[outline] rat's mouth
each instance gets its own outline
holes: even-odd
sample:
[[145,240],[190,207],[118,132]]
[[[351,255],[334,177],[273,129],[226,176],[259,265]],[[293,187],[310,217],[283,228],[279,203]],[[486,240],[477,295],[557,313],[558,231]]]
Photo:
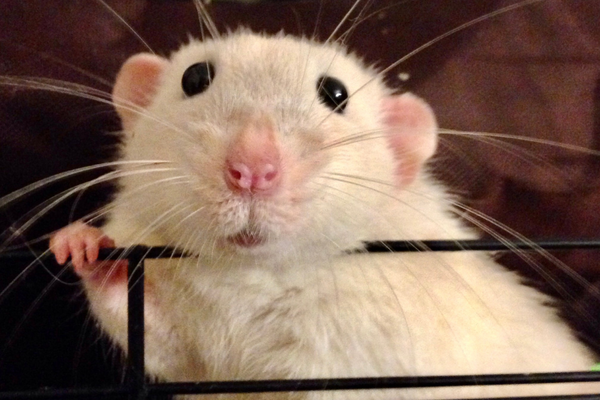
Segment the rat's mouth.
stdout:
[[265,243],[266,239],[261,235],[257,232],[249,229],[245,229],[240,232],[236,234],[226,237],[227,242],[236,246],[247,248],[253,248],[261,245]]

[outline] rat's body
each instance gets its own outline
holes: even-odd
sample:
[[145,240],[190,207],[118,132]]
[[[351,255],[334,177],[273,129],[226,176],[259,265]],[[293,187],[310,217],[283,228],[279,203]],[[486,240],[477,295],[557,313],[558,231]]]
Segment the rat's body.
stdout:
[[[450,197],[421,167],[436,149],[435,118],[425,103],[411,95],[393,96],[378,77],[339,48],[288,37],[266,38],[241,32],[228,37],[184,47],[169,61],[150,55],[135,56],[122,68],[113,93],[127,136],[123,150],[123,160],[166,160],[148,172],[124,164],[121,188],[104,231],[118,246],[138,244],[178,246],[195,257],[149,262],[146,271],[146,364],[149,373],[167,381],[200,380],[302,378],[571,371],[589,369],[594,360],[549,307],[542,306],[546,299],[482,253],[348,254],[368,240],[405,239],[463,239],[475,236],[450,214]],[[56,235],[51,246],[61,262],[70,254],[85,284],[92,311],[105,331],[122,347],[126,346],[126,285],[121,265],[94,273],[96,264],[84,264],[82,240],[88,243],[87,261],[95,261],[97,248],[114,244],[92,229],[79,224]],[[566,387],[548,386],[535,388],[512,387],[453,389],[443,393],[449,397],[565,392]],[[335,398],[400,398],[400,393],[384,392],[338,392]],[[266,394],[266,398],[333,398],[333,393]],[[340,81],[351,96],[338,102],[330,93],[323,96],[321,86],[336,91],[340,86],[328,76]],[[203,62],[195,80],[182,78],[189,67]],[[592,384],[579,384],[575,392],[600,390]],[[433,392],[420,391],[418,396],[431,396]],[[201,85],[203,73],[211,78]]]

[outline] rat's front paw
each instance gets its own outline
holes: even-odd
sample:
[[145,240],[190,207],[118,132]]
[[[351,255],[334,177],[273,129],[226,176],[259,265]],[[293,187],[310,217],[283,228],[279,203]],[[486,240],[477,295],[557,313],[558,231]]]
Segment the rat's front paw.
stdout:
[[52,234],[50,241],[50,249],[55,256],[57,262],[62,265],[67,261],[70,255],[75,271],[81,276],[85,274],[86,264],[94,263],[98,258],[100,248],[114,247],[114,241],[108,237],[99,229],[85,224],[81,222],[76,222]]

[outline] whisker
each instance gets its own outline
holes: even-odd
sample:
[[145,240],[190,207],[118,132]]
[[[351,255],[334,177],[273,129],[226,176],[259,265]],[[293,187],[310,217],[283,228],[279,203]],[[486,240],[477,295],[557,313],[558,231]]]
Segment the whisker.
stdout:
[[[402,200],[398,197],[367,185],[352,181],[352,180],[335,177],[327,177],[323,177],[330,180],[357,186],[379,194],[401,203],[414,212],[418,214],[426,220],[432,223],[436,223],[437,221],[426,214],[420,209]],[[412,190],[405,188],[404,187],[403,191],[413,194],[418,195],[431,200],[431,198],[425,195],[420,194]],[[446,233],[447,237],[451,237],[451,235],[442,227],[443,232]],[[368,181],[368,178],[356,178],[359,179]]]
[[149,44],[144,40],[132,26],[132,25],[127,22],[120,14],[111,7],[103,0],[95,0],[99,3],[104,7],[111,13],[145,46],[152,54],[156,54]]
[[[385,11],[402,5],[411,2],[419,0],[402,0],[376,9],[370,13],[355,21],[353,21],[353,28],[354,28],[366,21],[381,13]],[[374,1],[370,1],[369,4],[374,4]],[[346,35],[344,33],[342,36]],[[366,6],[364,9],[366,10]]]
[[316,41],[318,36],[318,27],[321,26],[321,22],[323,17],[323,1],[319,1],[318,4],[318,8],[317,15],[315,19],[314,29],[313,30],[311,38]]
[[351,15],[361,2],[363,0],[355,0],[355,1],[351,7],[342,18],[338,24],[334,29],[325,42],[326,44],[330,42],[335,36],[338,31],[349,18]]
[[109,92],[85,85],[56,79],[36,77],[8,76],[0,76],[0,84],[4,86],[29,89],[44,90],[85,98],[108,104],[113,104],[110,102],[111,96]]
[[[445,261],[441,255],[435,254],[430,254],[448,274],[452,276],[457,283],[471,294],[469,298],[477,301],[487,312],[489,316],[500,328],[508,341],[512,341],[509,335],[501,325],[496,317],[491,310],[487,307],[485,302],[479,294],[449,263]],[[437,303],[437,296],[427,286],[422,284],[418,276],[409,267],[404,270],[411,275],[422,289],[432,301],[433,306],[438,312],[444,320],[447,327],[453,334],[455,340],[461,347],[458,333],[456,333],[450,321],[444,313],[442,308]],[[377,266],[377,270],[380,277],[388,287],[394,297],[399,308],[400,315],[402,315],[405,321],[405,327],[407,330],[408,339],[412,345],[412,336],[410,333],[410,327],[404,313],[402,305],[392,285],[383,269]],[[338,196],[340,199],[349,198],[357,201],[359,212],[365,209],[361,207],[365,201],[332,186],[326,186],[329,191],[335,190],[345,195],[343,196]],[[414,245],[416,249],[420,250],[427,253],[429,249],[423,242],[416,241]],[[359,267],[366,283],[369,279],[360,263]],[[369,178],[355,177],[357,179],[369,181]],[[372,261],[369,267],[375,267],[378,265]],[[401,258],[397,261],[408,267]],[[380,182],[386,185],[393,186],[385,182]],[[466,359],[466,353],[463,348],[463,353]],[[400,237],[406,236],[403,232]],[[413,363],[415,355],[413,354]]]
[[[136,235],[136,237],[132,239],[132,243],[142,243],[144,238],[150,231],[154,229],[162,223],[164,223],[160,220],[164,220],[171,214],[178,211],[181,212],[182,209],[177,210],[183,201],[169,209],[160,216],[156,218],[154,222],[150,223],[143,231]],[[124,260],[127,258],[127,251],[120,253],[117,258],[113,259],[119,250],[115,248],[108,256],[108,258],[114,261],[104,279],[100,284],[103,286],[108,284],[108,279],[117,267],[116,262]],[[184,177],[174,177],[152,182],[149,184],[143,186],[148,186],[161,185],[162,188],[166,182],[172,183]],[[97,266],[98,270],[104,268],[104,264],[100,263]],[[146,189],[142,187],[139,187],[135,191]],[[121,197],[121,202],[128,200]],[[134,216],[130,215],[129,218],[134,219]],[[127,194],[132,194],[131,192]]]
[[422,51],[432,46],[448,37],[453,35],[470,27],[493,18],[511,11],[544,1],[546,0],[524,0],[524,1],[501,8],[474,19],[458,26],[420,46],[407,54],[381,71],[380,70],[380,75],[385,74]]
[[[463,218],[491,235],[511,249],[511,241],[496,231],[491,229],[480,221],[474,218],[474,216],[490,223],[496,228],[500,228],[511,236],[525,243],[530,244],[531,248],[536,250],[536,254],[540,254],[544,258],[551,262],[572,279],[583,287],[591,290],[594,295],[600,297],[600,288],[595,288],[584,278],[570,267],[542,248],[515,230],[475,209],[457,201],[454,201],[450,204],[457,209],[464,211],[471,215],[461,214],[461,218]],[[529,256],[526,252],[513,248],[513,252],[518,255],[531,266],[542,275],[547,278],[556,290],[560,291],[563,296],[568,299],[574,297],[559,282],[545,271],[543,267]],[[430,198],[425,194],[415,192],[408,189],[403,189],[425,198]]]
[[[545,258],[556,265],[571,278],[583,287],[593,290],[596,296],[600,297],[600,289],[594,287],[578,273],[549,253],[538,246],[533,242],[509,227],[474,209],[456,201],[451,204],[458,209],[463,210],[493,224],[494,226],[503,230],[512,236],[526,243],[530,243],[533,249],[534,249]],[[536,269],[541,274],[548,279],[549,283],[556,285],[556,289],[561,291],[565,298],[572,298],[572,295],[568,293],[560,283],[546,272],[541,266],[523,252],[516,249],[512,250],[517,254],[523,256],[525,261]],[[461,217],[474,224],[492,235],[498,240],[510,247],[510,241],[505,237],[483,225],[477,220],[467,215],[461,215]],[[351,181],[340,179],[333,179],[340,181],[360,186],[392,198],[395,197],[380,191],[366,185],[362,185]],[[429,198],[429,196],[407,189],[403,189],[422,197]],[[353,176],[354,179],[372,180]],[[384,181],[380,183],[386,184]]]
[[[166,183],[171,185],[178,184],[184,184],[188,183],[185,176],[175,176],[154,181],[138,186],[134,189],[127,192],[119,196],[119,205],[135,199],[136,193],[142,192],[154,186],[160,186],[162,189]],[[80,219],[88,223],[93,223],[102,218],[106,217],[116,206],[114,203],[103,207]]]
[[60,181],[67,178],[95,170],[124,165],[135,165],[137,164],[141,166],[150,165],[158,165],[170,163],[170,162],[162,160],[142,160],[138,161],[119,161],[107,162],[79,168],[63,172],[35,182],[5,196],[0,199],[0,207],[4,207],[29,194],[52,183]]
[[[471,295],[465,298],[471,299],[470,301],[475,300],[486,309],[488,315],[496,324],[501,330],[508,341],[512,342],[513,340],[508,331],[506,331],[494,313],[486,305],[485,301],[473,287],[463,278],[459,272],[454,269],[453,265],[443,260],[443,257],[435,257],[440,264],[454,279],[454,281],[459,282],[461,286],[467,290]],[[386,186],[394,186],[387,182],[375,179],[371,179],[367,177],[363,177],[341,173],[331,173],[327,175],[330,175],[346,177],[350,179],[372,182],[385,185]],[[418,248],[424,251],[428,250],[427,246],[422,243]],[[434,294],[429,292],[425,287],[423,288],[433,300],[435,298]],[[443,315],[443,310],[438,307],[438,311]],[[359,185],[361,186],[373,189],[371,186],[363,185]],[[552,277],[548,275],[547,280],[552,281]],[[411,270],[410,272],[418,281],[418,279]],[[503,237],[499,235],[498,239],[501,240]],[[468,217],[464,220],[471,221]],[[506,238],[504,238],[503,242],[506,242]],[[451,325],[448,329],[452,330]],[[380,193],[379,191],[375,190],[373,191]],[[422,195],[425,197],[430,197],[426,195]],[[485,228],[484,226],[480,226],[481,228]],[[531,262],[536,262],[532,260]]]
[[[43,216],[59,204],[75,194],[79,193],[80,190],[88,188],[97,184],[107,182],[125,176],[155,172],[162,172],[176,170],[173,168],[156,168],[156,169],[137,171],[128,171],[126,174],[121,171],[112,171],[97,178],[74,187],[74,188],[66,190],[56,195],[45,201],[13,223],[20,227],[14,229],[11,235],[2,246],[8,244],[17,237],[21,235]],[[27,218],[27,222],[20,226],[20,221]],[[36,215],[29,216],[33,213]]]
[[[509,144],[499,139],[482,137],[478,139],[479,141],[495,148],[503,150],[512,156],[534,167],[539,167],[543,165],[547,168],[552,170],[559,175],[567,175],[563,170],[556,166],[553,162],[548,160],[544,157],[527,151],[526,150],[515,145]],[[552,179],[556,179],[556,177],[552,175]]]
[[326,143],[321,146],[319,150],[325,150],[334,148],[349,144],[355,143],[382,138],[385,138],[387,135],[379,129],[368,132],[363,132],[355,134],[347,135],[343,137]]
[[[337,32],[350,17],[354,11],[363,0],[356,0],[351,7],[342,18],[336,27],[324,43],[327,44],[334,38]],[[340,38],[336,39],[336,43],[343,44],[345,40],[349,37],[354,28],[354,23]],[[319,96],[318,94],[322,89],[324,82],[321,82],[316,91],[312,102],[308,110],[312,109],[314,105],[318,100]],[[340,53],[336,51],[325,71],[326,75]],[[367,0],[367,2],[363,8],[359,13],[358,17],[359,19],[372,2],[372,0]],[[341,107],[348,102],[344,101],[328,114],[328,116],[336,112]],[[308,63],[308,56],[307,58],[307,65]],[[318,123],[317,127],[321,125]]]
[[[465,197],[471,192],[468,190],[474,186],[468,183],[473,181],[469,175],[468,171],[477,171],[481,166],[481,162],[471,154],[461,147],[456,145],[450,141],[440,138],[440,144],[446,148],[450,152],[460,159],[460,162],[467,164],[467,168],[465,169],[460,168],[452,171],[451,177],[453,184],[449,189],[451,193]],[[438,152],[434,157],[433,170],[438,171],[437,162],[445,163],[449,160],[453,162],[452,158],[443,157],[442,158]],[[459,185],[464,189],[458,189],[455,185]]]
[[[12,333],[5,343],[0,353],[5,352],[11,345],[24,324],[32,312],[34,312],[37,308],[41,301],[55,284],[60,283],[64,285],[76,285],[76,282],[67,282],[59,278],[69,267],[62,267],[58,274],[54,274],[51,270],[44,262],[44,260],[50,251],[50,248],[39,254],[7,285],[0,291],[0,305],[6,299],[13,290],[17,288],[19,283],[23,281],[34,271],[36,266],[41,266],[53,279],[36,298],[15,326]],[[30,247],[28,247],[32,254],[36,254],[36,252]]]
[[[368,80],[356,89],[353,93],[349,93],[347,99],[338,106],[339,107],[348,102],[351,98],[373,82],[386,74],[395,68],[424,50],[449,37],[470,27],[498,16],[514,10],[547,0],[523,0],[521,2],[503,7],[467,22],[456,27],[416,48],[383,69],[378,71],[377,75]],[[349,16],[349,12],[352,11],[360,0],[357,0],[350,11],[345,15],[340,24],[344,22]],[[335,113],[333,109],[323,120],[319,125],[326,121],[329,117]],[[334,33],[340,28],[339,24]],[[326,43],[330,42],[331,36],[330,37]]]
[[[523,242],[530,244],[532,248],[536,250],[536,253],[542,255],[543,257],[557,266],[572,279],[583,287],[593,290],[595,295],[600,297],[600,288],[594,288],[588,281],[575,271],[547,251],[538,246],[532,241],[508,226],[490,217],[479,211],[460,202],[456,201],[452,203],[452,205],[473,215],[484,220],[492,223],[496,227],[501,229],[505,232]],[[518,249],[513,251],[518,252]],[[510,244],[509,242],[504,244]]]
[[193,3],[197,11],[201,30],[203,25],[206,26],[208,31],[212,38],[216,39],[220,37],[218,30],[213,20],[201,0],[194,0]]
[[[143,243],[146,236],[158,227],[165,223],[168,218],[172,218],[174,216],[171,214],[175,214],[181,210],[180,207],[185,202],[183,201],[174,205],[164,212],[158,216],[140,232],[134,238],[130,238],[133,243]],[[110,276],[110,273],[106,275],[106,276],[101,285],[107,284]],[[121,254],[117,261],[125,259],[126,254]],[[116,249],[111,255],[111,256],[116,254]],[[116,264],[113,264],[112,268],[116,268]],[[135,269],[139,266],[134,266]],[[132,287],[129,284],[128,287]]]
[[41,90],[64,94],[82,98],[113,106],[117,103],[120,107],[140,116],[147,118],[187,137],[191,136],[189,133],[174,125],[147,112],[147,110],[128,100],[120,97],[112,97],[111,94],[95,88],[84,85],[58,80],[46,78],[42,78],[7,76],[0,76],[0,85],[11,87],[33,90]]
[[458,26],[414,49],[385,68],[379,71],[377,75],[360,86],[352,93],[348,95],[346,102],[350,100],[355,94],[361,91],[370,84],[414,56],[448,37],[453,35],[475,25],[511,11],[547,0],[525,0],[518,3],[503,7],[467,22]]
[[[571,302],[575,300],[575,296],[569,292],[568,288],[560,279],[555,277],[530,255],[525,251],[514,248],[508,238],[491,229],[476,218],[468,215],[461,215],[464,219],[488,233],[497,240],[504,244],[509,248],[512,248],[512,253],[516,255],[531,267],[555,290],[557,294],[565,300]],[[536,252],[546,259],[554,263],[560,270],[568,275],[584,287],[589,290],[598,298],[600,293],[599,289],[584,279],[581,275],[533,242],[521,235],[516,234],[516,237],[524,242],[529,244]],[[594,316],[585,310],[577,310],[578,314],[589,322],[597,326]],[[488,219],[495,226],[499,225],[496,220]],[[481,213],[475,212],[478,218],[484,217]],[[470,210],[467,212],[471,213],[477,210]]]
[[[308,114],[313,108],[315,103],[319,101],[319,93],[322,89],[325,81],[321,81],[316,90],[312,101],[308,109]],[[328,65],[324,73],[327,74],[331,68],[339,54],[338,52],[335,52]],[[323,119],[325,120],[340,107],[346,102],[344,102],[338,106],[333,110],[331,110],[327,117]],[[306,61],[306,65],[308,65],[308,55]],[[320,122],[316,127],[320,126]],[[360,0],[356,0],[359,2]]]
[[[450,204],[455,208],[464,211],[470,215],[462,213],[461,217],[477,226],[510,248],[513,248],[513,253],[522,255],[535,264],[535,269],[545,274],[545,270],[524,252],[511,246],[511,241],[496,231],[491,229],[480,221],[474,218],[475,217],[492,224],[495,228],[499,228],[514,238],[528,244],[547,260],[552,262],[571,278],[583,287],[592,289],[595,294],[600,297],[600,288],[591,288],[591,284],[579,274],[571,268],[529,239],[523,235],[506,225],[473,208],[466,205],[458,201],[454,201]],[[402,189],[426,198],[430,198],[428,195],[408,189]],[[571,295],[566,292],[564,293],[568,299]],[[559,286],[561,282],[556,282]]]
[[114,85],[112,82],[98,75],[77,66],[71,63],[65,61],[55,56],[50,53],[36,49],[33,50],[19,43],[16,43],[12,41],[9,41],[5,38],[0,38],[0,42],[7,44],[28,52],[29,53],[34,53],[33,55],[42,59],[48,60],[54,63],[65,67],[97,82],[101,84],[110,88]]
[[483,137],[487,137],[512,140],[526,142],[540,144],[561,148],[591,155],[600,156],[600,151],[581,146],[540,138],[526,137],[517,135],[487,132],[478,132],[462,131],[439,128],[438,133],[444,135],[454,135],[462,137],[471,137],[476,138]]
[[362,21],[363,21],[367,18],[365,15],[366,11],[376,2],[373,0],[367,0],[367,1],[359,12],[357,16],[354,18],[350,27],[336,39],[336,43],[344,45],[358,27]]
[[375,183],[383,185],[390,187],[396,187],[393,183],[386,181],[369,177],[365,177],[357,175],[351,174],[331,172],[324,174],[324,176],[328,176],[339,177],[354,179],[363,181],[368,182]]
[[[513,253],[518,255],[529,265],[533,267],[550,283],[566,298],[572,299],[572,295],[562,286],[560,281],[553,277],[537,262],[529,255],[525,252],[511,246],[511,240],[494,230],[477,219],[467,214],[462,214],[461,217],[484,231],[489,233],[492,237],[505,245],[509,248],[511,248]],[[526,242],[535,245],[533,241],[528,241]],[[489,221],[495,226],[497,225],[491,220]]]

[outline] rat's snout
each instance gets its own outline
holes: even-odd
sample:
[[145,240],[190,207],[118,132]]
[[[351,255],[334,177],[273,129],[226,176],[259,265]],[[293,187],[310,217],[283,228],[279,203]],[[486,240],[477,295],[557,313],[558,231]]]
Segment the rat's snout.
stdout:
[[277,143],[275,130],[270,119],[263,117],[251,119],[241,127],[228,152],[225,165],[225,181],[230,189],[236,191],[248,191],[253,193],[270,194],[278,187],[281,177],[281,164],[279,147]]

